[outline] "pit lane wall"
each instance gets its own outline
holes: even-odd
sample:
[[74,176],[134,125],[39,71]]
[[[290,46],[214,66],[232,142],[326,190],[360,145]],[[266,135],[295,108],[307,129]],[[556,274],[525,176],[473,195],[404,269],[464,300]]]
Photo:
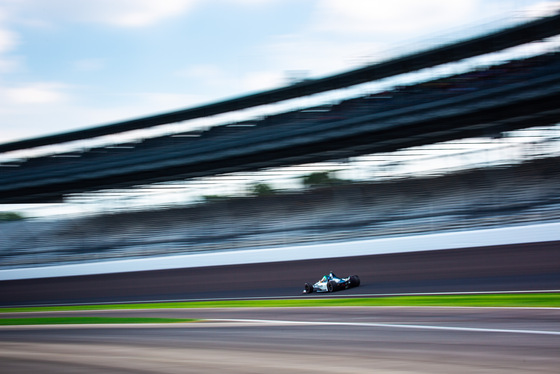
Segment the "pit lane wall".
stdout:
[[378,238],[374,239],[274,248],[238,250],[132,259],[95,262],[39,267],[0,270],[0,280],[9,280],[117,273],[139,271],[247,264],[343,257],[452,249],[553,241],[560,241],[560,222],[454,232],[437,233],[400,237]]

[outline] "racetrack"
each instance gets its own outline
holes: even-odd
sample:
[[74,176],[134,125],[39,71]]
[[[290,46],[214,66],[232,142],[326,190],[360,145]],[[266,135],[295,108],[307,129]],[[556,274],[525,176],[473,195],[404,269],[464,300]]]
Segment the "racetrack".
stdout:
[[[0,360],[3,370],[12,373],[224,373],[338,373],[343,372],[368,373],[557,373],[560,366],[560,309],[500,308],[443,308],[331,307],[327,308],[277,308],[187,309],[38,313],[32,316],[56,316],[65,315],[195,318],[206,321],[186,324],[149,325],[0,327]],[[344,297],[361,294],[538,290],[560,290],[560,242],[537,243],[312,260],[69,277],[0,281],[0,298],[2,305],[105,302],[111,301],[172,300],[255,297],[323,297],[319,294],[301,295],[303,282],[315,280],[331,269],[341,275],[358,274],[363,281],[360,287],[332,294]],[[2,319],[22,315],[3,313]]]
[[341,276],[356,274],[361,277],[361,287],[336,293],[336,295],[436,292],[504,291],[527,290],[560,290],[560,241],[548,242],[391,254],[296,261],[179,269],[53,278],[0,281],[0,306],[15,305],[166,300],[184,300],[218,298],[268,297],[317,297],[321,295],[300,296],[304,282],[315,281],[330,270]]
[[0,329],[0,360],[5,371],[11,373],[26,373],[30,372],[53,373],[77,372],[86,373],[266,373],[294,372],[301,373],[488,373],[557,373],[560,366],[560,309],[464,308],[436,308],[330,307],[332,308],[195,309],[71,312],[70,315],[147,316],[208,319],[198,323],[137,326],[4,327]]

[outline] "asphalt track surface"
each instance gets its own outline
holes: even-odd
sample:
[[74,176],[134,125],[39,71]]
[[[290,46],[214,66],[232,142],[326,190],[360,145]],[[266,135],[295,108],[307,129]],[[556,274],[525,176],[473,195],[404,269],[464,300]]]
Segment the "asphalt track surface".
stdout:
[[541,290],[560,290],[560,241],[547,242],[379,255],[298,261],[164,270],[96,275],[19,280],[0,281],[0,306],[106,302],[177,300],[236,298],[297,297],[322,297],[321,293],[302,296],[304,282],[314,282],[331,270],[340,276],[358,274],[361,280],[361,287],[332,294],[343,297],[357,295],[401,293]]
[[[11,373],[265,373],[293,372],[302,373],[558,373],[560,369],[560,309],[456,308],[436,308],[330,307],[332,308],[188,309],[41,313],[33,316],[67,315],[194,318],[206,321],[186,324],[153,325],[6,327],[0,328],[0,360],[2,372]],[[0,305],[206,299],[210,298],[307,297],[324,297],[319,294],[301,295],[303,283],[316,280],[330,269],[341,275],[358,274],[362,280],[361,287],[332,294],[342,297],[365,294],[537,290],[560,290],[560,242],[540,243],[287,262],[102,275],[21,280],[0,282]],[[0,319],[22,315],[2,314]]]
[[307,373],[557,373],[560,366],[560,309],[454,308],[329,307],[331,308],[195,309],[88,312],[74,312],[70,314],[116,316],[194,318],[206,319],[202,322],[163,325],[127,326],[4,327],[0,329],[0,360],[3,372],[16,374],[33,372],[52,373]]

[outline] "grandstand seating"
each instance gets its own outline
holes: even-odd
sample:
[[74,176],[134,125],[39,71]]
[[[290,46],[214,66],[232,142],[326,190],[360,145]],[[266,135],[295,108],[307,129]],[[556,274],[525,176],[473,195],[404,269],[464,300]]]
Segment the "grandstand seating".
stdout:
[[0,268],[31,266],[70,262],[198,252],[203,251],[267,247],[299,243],[322,242],[447,230],[461,230],[474,227],[489,227],[560,219],[560,158],[536,160],[515,166],[472,170],[437,177],[411,178],[388,182],[349,184],[315,189],[300,193],[288,193],[270,197],[236,198],[188,207],[108,214],[52,221],[31,220],[0,223]]

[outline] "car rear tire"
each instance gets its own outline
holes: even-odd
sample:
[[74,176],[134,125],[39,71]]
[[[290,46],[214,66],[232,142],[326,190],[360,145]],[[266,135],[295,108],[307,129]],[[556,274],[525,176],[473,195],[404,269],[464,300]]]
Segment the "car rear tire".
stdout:
[[358,276],[356,275],[351,275],[349,281],[351,287],[358,287],[360,284],[360,280]]
[[311,284],[307,283],[305,283],[304,289],[305,293],[312,293],[313,291],[313,286]]
[[328,292],[333,292],[335,291],[337,287],[337,283],[334,281],[329,281],[327,284],[327,288]]

